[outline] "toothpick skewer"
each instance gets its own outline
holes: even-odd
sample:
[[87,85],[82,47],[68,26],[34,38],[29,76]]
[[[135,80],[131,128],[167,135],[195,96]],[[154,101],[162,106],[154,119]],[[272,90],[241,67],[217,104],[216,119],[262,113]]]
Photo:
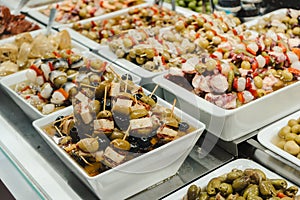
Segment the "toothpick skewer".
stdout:
[[156,85],[152,92],[149,96],[149,97],[153,97],[152,96],[155,92],[157,89],[159,85]]
[[175,98],[172,106],[171,115],[171,119],[173,117],[174,109],[176,104],[176,100]]
[[60,130],[59,130],[57,126],[54,126],[54,127],[61,137],[63,137],[63,135]]
[[121,76],[116,72],[115,71],[111,66],[111,63],[108,65],[107,66],[112,72],[113,73],[118,77],[118,79],[122,80]]
[[123,139],[124,141],[129,134],[130,126],[130,125],[129,125],[127,130],[126,131],[124,135]]
[[126,78],[125,87],[125,91],[123,92],[127,92],[128,84],[128,74],[126,74]]
[[104,98],[103,111],[107,110],[106,109],[106,105],[107,91],[107,84],[105,87]]
[[97,87],[86,84],[81,83],[80,85],[86,87],[93,88],[91,89],[96,89]]

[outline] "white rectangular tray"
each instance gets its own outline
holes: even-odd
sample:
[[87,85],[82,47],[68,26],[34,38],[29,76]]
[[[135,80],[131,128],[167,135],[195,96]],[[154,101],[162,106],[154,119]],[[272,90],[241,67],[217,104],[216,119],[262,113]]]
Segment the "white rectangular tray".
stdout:
[[263,146],[277,154],[286,159],[299,166],[300,168],[300,159],[288,153],[275,145],[274,142],[278,139],[277,136],[278,133],[282,127],[287,125],[289,120],[292,119],[298,119],[300,116],[300,111],[298,111],[284,118],[279,120],[259,131],[258,136],[257,135],[258,140]]
[[[89,49],[75,41],[72,41],[72,47],[73,49],[77,49],[80,52],[88,52],[89,50]],[[9,43],[14,43],[15,40],[17,36],[13,36],[2,40],[0,40],[0,45],[3,45]],[[35,37],[40,34],[46,34],[47,30],[48,29],[42,28],[44,29],[41,29],[29,32],[32,36],[33,37]],[[54,34],[58,33],[58,32],[52,29],[51,30],[50,34]],[[4,76],[0,76],[0,81],[3,77]]]
[[160,75],[152,79],[154,82],[164,89],[165,99],[170,102],[176,97],[179,100],[178,103],[181,109],[206,124],[207,130],[215,135],[225,141],[233,141],[263,127],[295,111],[300,109],[299,99],[300,99],[300,81],[280,89],[260,98],[241,106],[241,107],[230,110],[223,109],[211,103],[163,77],[165,75]]
[[[27,80],[26,74],[27,70],[25,70],[14,74],[7,76],[0,80],[0,84],[3,88],[18,106],[28,115],[30,119],[34,120],[43,117],[48,116],[43,114],[38,110],[38,109],[30,104],[23,98],[15,92],[12,86],[16,85],[16,84]],[[125,70],[113,64],[112,63],[112,67],[115,71],[117,73],[121,75],[124,74],[130,74]],[[82,55],[92,58],[95,57],[103,60],[108,62],[109,63],[110,62],[105,59],[101,58],[95,54],[90,52],[82,52]],[[133,75],[132,74],[133,81],[134,83],[139,84],[141,80],[141,78],[137,76]]]
[[[244,170],[250,168],[254,168],[262,170],[265,174],[266,174],[267,178],[283,178],[277,174],[258,164],[251,160],[245,159],[237,159],[223,166],[201,178],[189,184],[181,189],[170,195],[162,199],[165,200],[182,200],[183,198],[187,193],[188,189],[190,185],[194,184],[202,188],[204,188],[212,178],[222,175],[229,172],[233,169],[236,168],[242,170]],[[288,186],[289,186],[293,185],[291,183],[287,181],[288,182]],[[299,191],[298,194],[300,193]]]
[[[174,110],[174,114],[196,128],[196,130],[186,135],[149,152],[122,164],[114,168],[93,177],[88,176],[86,172],[61,148],[42,130],[42,127],[54,121],[59,115],[69,115],[72,111],[72,107],[68,107],[67,109],[53,113],[46,117],[40,119],[33,122],[34,127],[64,163],[101,199],[124,199],[133,195],[151,186],[168,178],[176,173],[205,129],[205,125],[197,120],[176,108]],[[159,98],[158,99],[158,104],[170,108],[173,106]]]

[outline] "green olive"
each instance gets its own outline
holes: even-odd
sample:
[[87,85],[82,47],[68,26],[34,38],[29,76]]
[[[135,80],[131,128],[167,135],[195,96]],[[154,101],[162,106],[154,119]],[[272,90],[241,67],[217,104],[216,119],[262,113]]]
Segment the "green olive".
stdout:
[[295,119],[292,119],[288,120],[288,126],[293,127],[294,125],[298,125],[298,121]]
[[285,134],[285,138],[283,138],[287,141],[294,140],[297,135],[298,134],[294,133],[290,132],[290,133]]
[[297,36],[299,36],[300,34],[300,27],[295,27],[292,29],[292,33]]
[[298,23],[298,19],[296,18],[290,18],[289,23],[291,25],[297,25]]
[[205,22],[204,18],[200,17],[198,17],[197,16],[196,21],[199,27],[202,27],[203,26]]
[[256,88],[261,89],[263,86],[263,81],[261,77],[260,76],[256,76],[256,78],[255,76],[253,80],[256,87]]
[[300,151],[300,147],[299,146],[294,140],[289,140],[291,141],[287,141],[284,146],[284,150],[289,153],[293,155],[298,155]]
[[185,28],[185,25],[183,21],[181,20],[179,21],[177,21],[175,25],[175,30],[179,32]]
[[212,41],[213,37],[215,36],[213,31],[209,30],[210,31],[206,31],[206,37],[208,40]]
[[298,134],[294,139],[297,144],[300,145],[300,134]]
[[63,86],[67,81],[67,77],[65,76],[59,76],[55,78],[54,81],[54,86],[57,88],[59,88]]
[[200,38],[198,43],[200,47],[205,48],[203,49],[207,49],[209,45],[209,41],[208,40],[204,38]]
[[291,127],[289,126],[285,126],[281,128],[278,134],[279,137],[284,139],[286,134],[290,133],[291,131]]
[[97,115],[97,119],[110,118],[112,117],[112,115],[111,111],[107,110],[104,110],[100,111]]
[[203,28],[207,31],[211,29],[212,25],[210,23],[206,22],[203,24]]
[[125,150],[127,151],[130,150],[130,143],[127,141],[122,139],[116,138],[118,139],[113,139],[115,140],[111,141],[111,143],[113,146],[114,147],[118,149]]
[[153,48],[146,48],[145,50],[145,54],[148,56],[145,56],[149,59],[151,59],[155,56],[155,52]]
[[121,49],[117,49],[115,53],[118,58],[123,58],[125,56],[125,52]]
[[222,39],[218,36],[213,36],[212,41],[214,45],[219,45],[222,41]]
[[217,61],[213,59],[209,59],[205,64],[206,65],[206,69],[209,71],[213,71],[216,67],[217,65]]
[[264,44],[268,47],[271,46],[272,42],[272,39],[268,37],[267,36],[264,40]]
[[122,132],[118,130],[114,130],[110,136],[109,136],[111,141],[113,141],[115,139],[123,139],[125,134]]
[[124,47],[126,48],[130,48],[134,45],[133,44],[132,40],[128,38],[124,38],[123,41]]
[[130,113],[130,117],[131,119],[135,119],[143,117],[147,115],[148,115],[148,111],[145,109],[138,109],[136,110],[135,110]]
[[99,148],[99,144],[97,138],[83,138],[85,139],[81,139],[80,141],[76,143],[77,147],[81,149],[82,151],[90,153],[96,152]]
[[285,81],[292,81],[293,79],[293,74],[287,70],[283,70],[281,73],[282,80]]
[[98,113],[100,110],[100,102],[97,100],[93,100],[90,104],[91,106],[91,110],[96,113]]
[[296,133],[296,134],[300,133],[300,124],[296,124],[294,126],[293,124],[291,131],[293,132],[291,133]]
[[144,64],[146,60],[144,57],[136,57],[136,62],[140,65]]
[[280,148],[281,149],[283,149],[286,142],[286,140],[284,139],[280,139],[276,144],[276,146]]
[[98,83],[101,82],[101,77],[97,74],[93,74],[95,73],[92,74],[89,76],[90,82],[94,83]]
[[251,65],[249,61],[244,60],[243,62],[242,60],[241,67],[243,69],[250,70],[251,69]]
[[187,196],[188,198],[186,199],[191,200],[196,200],[198,196],[198,194],[200,191],[199,192],[199,188],[198,186],[193,184],[194,185],[191,185],[188,189]]

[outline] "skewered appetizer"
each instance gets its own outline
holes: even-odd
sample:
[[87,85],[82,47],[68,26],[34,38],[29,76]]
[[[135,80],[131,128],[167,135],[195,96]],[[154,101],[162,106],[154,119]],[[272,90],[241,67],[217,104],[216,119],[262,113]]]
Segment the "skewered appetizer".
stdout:
[[259,169],[249,169],[251,168],[243,170],[235,169],[228,173],[211,179],[205,188],[201,188],[196,185],[191,185],[188,190],[186,196],[182,199],[191,200],[225,199],[246,200],[262,200],[266,199],[271,200],[279,199],[292,200],[296,195],[298,191],[298,186],[288,186],[287,181],[283,179],[269,179],[263,171]]
[[195,129],[182,121],[174,115],[172,110],[157,104],[157,99],[154,94],[146,95],[142,88],[133,84],[128,76],[119,77],[117,74],[113,79],[105,77],[97,80],[91,79],[92,73],[89,79],[78,83],[78,91],[73,100],[73,114],[66,116],[59,116],[56,121],[43,128],[56,142],[59,146],[65,150],[90,176],[94,176],[100,173],[141,155],[190,132]]
[[101,44],[105,44],[110,37],[117,35],[121,33],[130,29],[140,28],[145,27],[164,27],[168,26],[173,25],[179,20],[185,18],[182,15],[163,7],[153,6],[148,6],[148,7],[129,9],[128,13],[124,14],[108,19],[101,20],[97,21],[93,21],[81,23],[74,23],[72,28],[80,33],[85,36]]
[[66,31],[61,31],[61,32],[47,36],[44,34],[38,34],[37,36],[33,36],[28,32],[20,34],[16,36],[13,42],[7,43],[0,46],[0,76],[5,76],[30,67],[35,59],[43,57],[52,52],[59,51],[63,49],[71,49],[71,39],[69,33]]
[[278,137],[278,141],[277,138],[274,142],[275,145],[292,155],[300,159],[300,123],[299,125],[300,120],[298,119],[290,119],[287,124],[287,125],[281,128],[277,135]]
[[48,9],[40,10],[40,12],[48,16],[50,15],[50,7],[55,6],[58,12],[56,16],[55,21],[63,24],[76,22],[80,20],[98,16],[115,11],[144,3],[144,0],[66,0],[58,4],[51,4]]
[[24,32],[28,32],[39,29],[41,28],[36,24],[37,23],[31,22],[25,19],[25,15],[21,14],[19,15],[15,15],[11,14],[10,10],[8,7],[4,6],[0,6],[0,39],[1,39],[7,38]]

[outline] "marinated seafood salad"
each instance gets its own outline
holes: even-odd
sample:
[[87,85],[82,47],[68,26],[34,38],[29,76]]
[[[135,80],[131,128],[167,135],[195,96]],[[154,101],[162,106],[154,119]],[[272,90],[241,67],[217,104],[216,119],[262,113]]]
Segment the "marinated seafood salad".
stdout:
[[73,99],[73,113],[65,116],[60,116],[52,123],[42,129],[51,136],[57,144],[67,152],[90,176],[94,176],[150,151],[189,133],[196,129],[180,119],[174,114],[172,109],[157,104],[157,98],[154,94],[146,95],[141,87],[133,84],[129,75],[124,75],[121,77],[114,73],[115,77],[111,78],[105,76],[101,78],[95,78],[94,73],[87,72],[87,78],[77,81],[78,87]]
[[57,10],[55,21],[63,24],[76,22],[85,19],[98,16],[126,8],[144,3],[144,0],[66,0],[58,4],[54,4],[50,5],[47,9],[40,10],[40,12],[48,16],[50,15],[50,11],[51,7],[55,6]]

